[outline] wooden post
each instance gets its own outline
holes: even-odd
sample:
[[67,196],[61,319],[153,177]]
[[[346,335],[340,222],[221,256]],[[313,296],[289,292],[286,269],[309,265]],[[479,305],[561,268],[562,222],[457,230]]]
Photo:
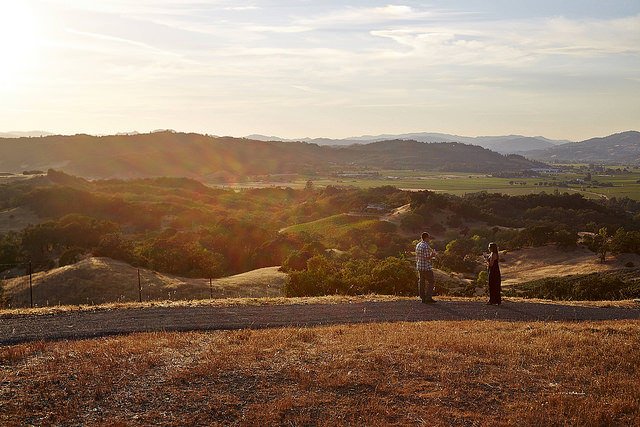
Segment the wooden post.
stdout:
[[140,304],[142,301],[142,292],[141,281],[140,270],[138,267],[137,271],[138,281],[139,299]]
[[212,278],[209,278],[210,295],[210,299],[213,299],[212,281]]
[[33,300],[32,281],[32,263],[33,262],[29,261],[29,279],[30,297],[30,307],[33,308]]

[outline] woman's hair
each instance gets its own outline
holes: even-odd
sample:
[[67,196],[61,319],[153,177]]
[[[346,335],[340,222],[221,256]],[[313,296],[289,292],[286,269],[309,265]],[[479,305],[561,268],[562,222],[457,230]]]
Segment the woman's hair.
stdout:
[[498,247],[496,243],[492,242],[490,243],[489,244],[489,250],[493,253],[498,253]]

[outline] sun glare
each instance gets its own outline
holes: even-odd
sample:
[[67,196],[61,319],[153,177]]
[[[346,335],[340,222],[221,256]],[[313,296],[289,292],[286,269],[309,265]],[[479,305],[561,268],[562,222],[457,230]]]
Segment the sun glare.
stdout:
[[0,87],[5,88],[9,88],[17,83],[23,70],[28,61],[32,59],[35,48],[36,40],[36,27],[32,12],[29,7],[22,2],[6,0],[0,0]]

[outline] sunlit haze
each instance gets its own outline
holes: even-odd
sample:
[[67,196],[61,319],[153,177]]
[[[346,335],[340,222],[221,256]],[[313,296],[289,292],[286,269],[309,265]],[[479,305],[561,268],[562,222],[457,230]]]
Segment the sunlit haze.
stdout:
[[577,140],[640,128],[640,4],[637,0],[587,1],[582,0],[462,1],[328,1],[80,0],[0,0],[0,131],[43,129],[50,132],[106,134],[130,131],[145,132],[163,128],[221,135],[243,136],[255,133],[285,137],[345,137],[369,134],[429,131],[471,136],[512,134],[541,135],[551,138]]

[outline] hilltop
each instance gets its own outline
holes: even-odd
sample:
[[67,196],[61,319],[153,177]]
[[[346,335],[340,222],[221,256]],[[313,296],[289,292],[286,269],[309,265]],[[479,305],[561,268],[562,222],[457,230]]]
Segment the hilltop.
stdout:
[[302,142],[261,141],[248,139],[163,131],[147,134],[116,135],[99,137],[87,135],[61,136],[46,136],[39,138],[0,138],[0,171],[18,173],[27,170],[45,170],[52,168],[86,178],[133,178],[163,176],[179,176],[211,181],[265,174],[322,172],[355,166],[359,167],[480,172],[515,171],[545,166],[518,156],[507,156],[476,146],[447,142],[432,144],[404,140],[386,141],[363,145],[358,144],[345,147],[323,146]]
[[476,145],[503,154],[514,154],[531,150],[544,149],[569,142],[565,140],[554,140],[539,136],[534,137],[518,135],[492,136],[481,136],[473,137],[431,132],[416,132],[412,133],[369,135],[341,139],[317,138],[286,139],[275,136],[268,136],[256,134],[248,136],[248,138],[266,141],[300,141],[322,145],[329,145],[342,146],[356,144],[369,144],[374,142],[394,140],[410,140],[427,143],[456,142],[471,145]]

